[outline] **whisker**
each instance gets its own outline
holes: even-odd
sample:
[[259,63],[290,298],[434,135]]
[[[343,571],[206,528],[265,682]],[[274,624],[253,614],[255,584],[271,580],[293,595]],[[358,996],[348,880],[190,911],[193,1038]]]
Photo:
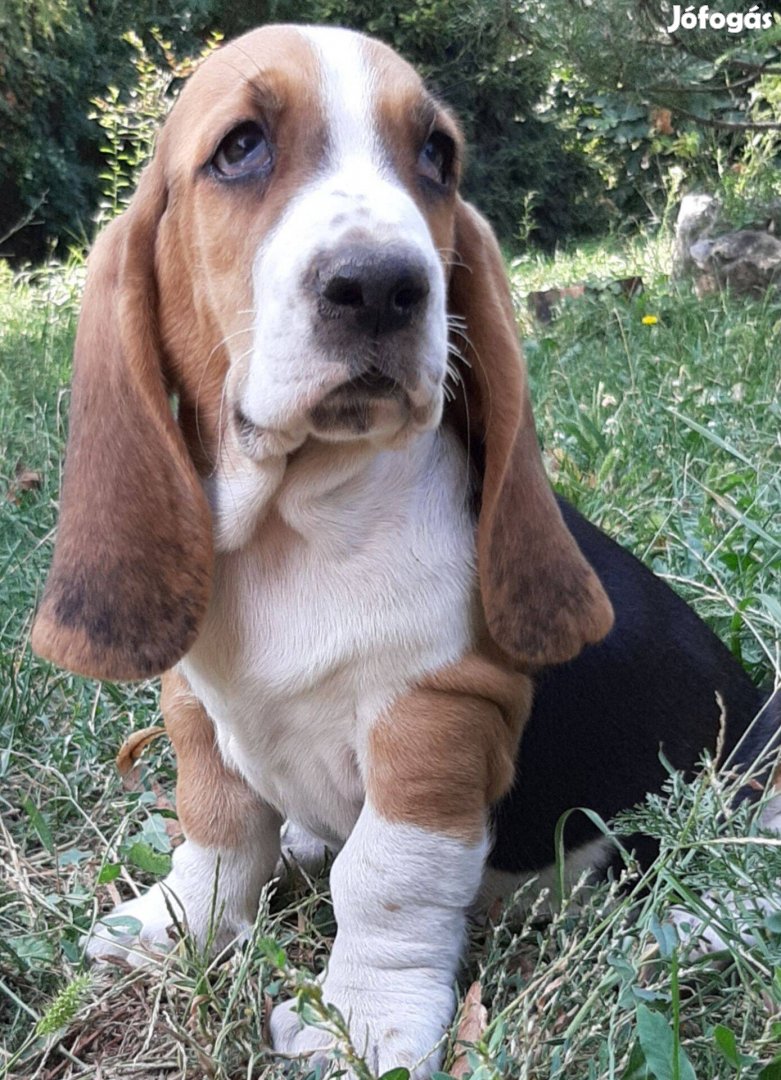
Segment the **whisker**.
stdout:
[[450,401],[455,400],[459,390],[463,397],[466,422],[466,447],[464,489],[464,500],[467,500],[471,486],[471,430],[469,400],[464,374],[448,361],[446,365],[445,383],[449,379],[453,381],[454,387],[447,387],[452,396],[446,395]]
[[214,353],[218,349],[232,339],[242,334],[251,333],[255,327],[249,326],[233,332],[223,337],[211,350],[207,359],[207,363]]
[[471,267],[467,264],[461,261],[458,256],[459,254],[457,250],[453,248],[438,248],[437,251],[440,256],[447,262],[450,267],[456,266],[467,270],[471,272]]
[[[203,387],[212,359],[221,347],[234,338],[240,335],[252,332],[253,325],[236,331],[223,337],[211,350],[206,359],[196,390],[194,403],[196,432],[201,449],[206,453],[206,449],[200,425],[200,400]],[[252,350],[251,346],[250,349],[243,353],[238,359],[244,359]],[[224,392],[224,383],[222,384],[221,398]]]
[[[447,348],[449,354],[453,356],[465,366],[471,369],[472,365],[470,360],[466,357],[457,343],[452,340],[448,340]],[[474,347],[471,341],[466,334],[462,333],[456,332],[472,350],[474,353]]]
[[[224,380],[221,388],[217,422],[217,444],[213,467],[210,475],[213,476],[219,466],[219,462],[223,446],[224,434],[224,427],[223,418],[227,395],[227,380]],[[236,357],[236,361],[239,362],[252,353],[252,346]],[[198,399],[196,399],[196,429],[200,437],[200,428],[198,418]],[[202,441],[201,442],[202,449],[206,449]]]
[[[263,70],[255,58],[240,45],[237,40],[230,42],[226,49],[234,49],[241,53],[254,67],[259,78],[256,82],[238,68],[231,64],[232,69],[254,89],[265,93],[266,81]],[[223,59],[228,62],[227,58],[223,53]]]

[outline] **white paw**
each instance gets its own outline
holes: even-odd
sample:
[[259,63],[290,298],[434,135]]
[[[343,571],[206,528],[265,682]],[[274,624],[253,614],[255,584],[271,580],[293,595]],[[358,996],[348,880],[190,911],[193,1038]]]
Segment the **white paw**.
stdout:
[[694,914],[679,906],[670,909],[669,917],[676,929],[678,939],[690,960],[729,950],[736,941],[749,946],[756,944],[756,937],[751,928],[762,924],[768,915],[779,910],[781,906],[781,897],[745,896],[738,898],[732,893],[719,897],[707,891],[702,898],[703,906],[709,914],[701,915]]
[[227,919],[217,906],[210,910],[201,897],[184,901],[185,891],[176,889],[178,882],[170,875],[164,882],[155,884],[143,895],[120,904],[97,922],[86,940],[86,955],[90,960],[105,961],[122,960],[134,966],[152,965],[174,948],[180,932],[187,934],[201,949],[208,948],[210,953],[216,954],[241,940],[251,929],[251,921]]
[[[348,1025],[352,1046],[376,1076],[393,1068],[402,1067],[409,1069],[412,1080],[423,1080],[440,1068],[444,1051],[444,1037],[453,1015],[455,1000],[451,990],[436,986],[426,987],[426,977],[417,973],[403,981],[409,984],[392,990],[363,989],[359,986],[341,986],[327,977],[323,985],[323,998],[337,1008]],[[303,1023],[296,1010],[296,1001],[289,1001],[275,1007],[271,1015],[270,1026],[273,1047],[276,1051],[289,1054],[315,1054],[315,1062],[327,1060],[324,1052],[336,1044],[331,1031]]]
[[[168,932],[175,924],[168,907],[162,885],[158,883],[143,895],[120,904],[98,922],[86,940],[86,954],[91,960],[102,961],[122,960],[134,966],[141,966],[153,964],[164,956],[174,946],[174,939]],[[182,921],[183,913],[175,898],[169,895],[169,902],[177,920]]]
[[693,960],[727,950],[728,946],[717,930],[714,924],[707,922],[700,917],[680,907],[670,909],[669,917],[675,928],[679,943],[683,948],[688,959]]
[[96,960],[123,960],[135,966],[152,963],[173,948],[176,928],[188,934],[200,948],[217,953],[236,943],[249,931],[256,915],[261,888],[268,877],[267,866],[272,866],[277,852],[273,848],[265,855],[260,848],[222,852],[204,848],[189,840],[176,849],[173,858],[173,868],[164,881],[157,883],[140,897],[122,903],[97,923],[86,943],[86,956]]

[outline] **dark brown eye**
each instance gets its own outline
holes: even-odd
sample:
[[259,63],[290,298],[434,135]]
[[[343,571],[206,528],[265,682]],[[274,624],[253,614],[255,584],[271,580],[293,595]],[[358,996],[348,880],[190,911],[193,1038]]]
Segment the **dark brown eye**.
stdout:
[[236,127],[221,142],[212,160],[213,169],[222,177],[231,179],[253,175],[263,175],[269,172],[273,162],[271,147],[260,125],[254,122],[248,121]]
[[445,186],[449,181],[452,171],[455,150],[453,140],[442,131],[434,131],[429,137],[420,153],[418,161],[418,168],[421,175],[440,186]]

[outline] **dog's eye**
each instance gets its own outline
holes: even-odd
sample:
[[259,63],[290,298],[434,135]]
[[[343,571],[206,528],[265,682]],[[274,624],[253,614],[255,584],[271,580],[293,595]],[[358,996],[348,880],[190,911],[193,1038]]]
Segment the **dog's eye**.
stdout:
[[453,140],[443,132],[435,131],[428,138],[419,156],[418,163],[419,172],[424,177],[441,186],[446,185],[451,176],[455,150]]
[[272,153],[270,145],[261,127],[257,123],[249,121],[238,126],[226,135],[220,144],[212,160],[213,168],[220,176],[231,179],[256,174],[264,174],[269,171],[272,163]]

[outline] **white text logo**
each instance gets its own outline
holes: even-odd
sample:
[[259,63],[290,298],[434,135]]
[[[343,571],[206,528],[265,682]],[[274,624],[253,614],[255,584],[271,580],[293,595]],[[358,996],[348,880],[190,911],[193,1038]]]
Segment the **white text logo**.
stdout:
[[674,33],[680,30],[708,29],[719,30],[726,28],[728,32],[736,34],[746,30],[769,29],[773,24],[772,13],[760,11],[758,5],[754,5],[746,12],[735,12],[725,13],[711,10],[708,5],[702,5],[695,9],[694,4],[685,8],[676,3],[673,7],[673,22],[665,28],[667,33]]

